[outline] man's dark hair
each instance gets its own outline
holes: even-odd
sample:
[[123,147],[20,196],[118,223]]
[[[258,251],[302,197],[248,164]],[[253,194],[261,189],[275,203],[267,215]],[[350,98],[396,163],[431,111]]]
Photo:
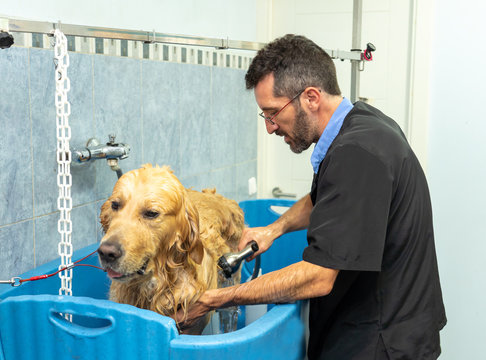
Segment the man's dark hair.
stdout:
[[335,66],[332,59],[325,51],[312,41],[303,36],[288,34],[267,44],[264,48],[260,49],[250,65],[245,77],[247,90],[255,88],[259,81],[268,74],[273,73],[275,78],[274,89],[274,97],[285,96],[290,98],[296,95],[300,91],[310,86],[318,87],[322,89],[327,93],[331,95],[341,95],[337,79]]

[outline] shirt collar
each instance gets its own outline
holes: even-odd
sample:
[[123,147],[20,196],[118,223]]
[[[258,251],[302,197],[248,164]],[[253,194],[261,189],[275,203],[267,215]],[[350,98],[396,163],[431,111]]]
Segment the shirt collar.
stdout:
[[316,174],[318,173],[319,166],[326,154],[331,144],[339,132],[342,126],[345,117],[351,110],[353,108],[353,104],[347,99],[344,96],[343,99],[331,117],[329,121],[317,143],[311,156],[311,163]]

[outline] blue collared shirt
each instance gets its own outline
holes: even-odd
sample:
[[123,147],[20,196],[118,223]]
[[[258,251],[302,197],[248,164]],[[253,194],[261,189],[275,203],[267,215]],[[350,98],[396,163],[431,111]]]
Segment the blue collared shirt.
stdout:
[[315,146],[314,150],[311,156],[311,163],[313,167],[315,173],[317,174],[320,164],[324,158],[331,144],[339,132],[342,126],[344,119],[353,107],[354,105],[347,99],[343,97],[343,99],[340,104],[331,117],[321,136],[319,140]]

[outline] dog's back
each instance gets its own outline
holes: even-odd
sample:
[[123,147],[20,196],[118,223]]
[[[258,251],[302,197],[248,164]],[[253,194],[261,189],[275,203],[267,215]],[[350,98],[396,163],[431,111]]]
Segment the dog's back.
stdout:
[[[244,227],[244,218],[242,210],[235,201],[226,198],[216,193],[216,189],[205,189],[201,192],[192,190],[188,190],[188,196],[191,200],[199,212],[200,234],[204,246],[216,261],[224,254],[236,250]],[[216,241],[217,234],[223,241]]]

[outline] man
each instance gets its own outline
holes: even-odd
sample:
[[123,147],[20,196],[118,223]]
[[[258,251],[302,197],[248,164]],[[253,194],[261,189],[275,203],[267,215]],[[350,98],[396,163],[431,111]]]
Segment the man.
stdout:
[[240,240],[240,249],[251,240],[256,240],[260,247],[259,253],[266,251],[277,237],[288,232],[307,228],[308,246],[304,251],[302,261],[238,286],[207,291],[189,311],[186,324],[209,311],[220,307],[261,303],[281,303],[310,298],[308,359],[368,360],[387,359],[436,359],[440,353],[439,331],[446,323],[439,280],[434,241],[430,200],[426,180],[418,161],[397,124],[378,110],[360,101],[353,105],[341,96],[332,59],[316,44],[302,36],[287,35],[274,41],[258,52],[246,75],[247,89],[254,89],[256,101],[263,112],[268,133],[282,136],[292,151],[299,153],[316,143],[311,159],[315,175],[310,194],[301,199],[274,223],[262,228],[247,229]]

